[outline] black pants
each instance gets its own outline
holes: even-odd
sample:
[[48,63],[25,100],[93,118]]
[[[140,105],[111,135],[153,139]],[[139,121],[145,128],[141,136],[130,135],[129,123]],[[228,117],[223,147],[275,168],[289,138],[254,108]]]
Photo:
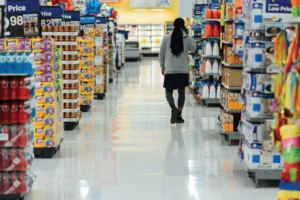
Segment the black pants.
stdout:
[[[183,88],[178,88],[178,92],[179,96],[178,99],[178,106],[179,108],[183,108],[184,107],[185,99],[185,87]],[[166,98],[171,108],[174,108],[175,107],[175,103],[173,95],[173,89],[167,89],[166,87]]]

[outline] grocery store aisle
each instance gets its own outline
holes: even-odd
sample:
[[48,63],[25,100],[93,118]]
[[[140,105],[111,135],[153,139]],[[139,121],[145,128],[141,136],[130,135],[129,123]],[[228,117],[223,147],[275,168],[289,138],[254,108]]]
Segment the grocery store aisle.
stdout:
[[221,138],[216,129],[216,117],[219,112],[219,108],[211,108],[199,107],[195,102],[192,96],[188,95],[184,117],[187,122],[183,125],[172,126],[169,124],[170,110],[165,100],[162,84],[163,79],[161,75],[157,58],[144,58],[142,63],[128,62],[122,70],[114,84],[110,86],[109,94],[104,101],[95,101],[91,112],[83,114],[79,127],[74,131],[65,133],[65,140],[58,154],[52,160],[35,159],[33,169],[37,177],[33,190],[27,198],[29,200],[205,200],[267,200],[276,200],[276,189],[255,189],[252,181],[243,170],[237,155],[237,147],[229,147],[225,144],[221,144]]

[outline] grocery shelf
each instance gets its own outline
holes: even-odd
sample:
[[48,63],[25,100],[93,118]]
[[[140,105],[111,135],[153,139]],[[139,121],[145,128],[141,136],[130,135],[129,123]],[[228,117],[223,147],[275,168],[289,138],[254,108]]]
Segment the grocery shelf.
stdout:
[[202,53],[202,57],[206,58],[217,59],[221,59],[221,56],[205,55],[203,54]]
[[224,61],[222,61],[222,64],[225,66],[233,68],[243,68],[243,65],[241,64],[230,64]]
[[225,136],[225,140],[227,141],[229,146],[231,146],[233,143],[233,141],[238,141],[240,140],[242,136],[238,131],[230,132],[226,132],[220,127],[220,123],[218,123],[218,128],[222,136],[223,135]]
[[281,178],[282,173],[283,169],[275,169],[269,168],[263,169],[255,168],[251,168],[246,165],[247,164],[243,162],[244,170],[249,173],[248,174],[250,178],[253,178],[255,185],[256,188],[259,188],[259,181],[264,180],[280,180]]
[[240,91],[242,87],[240,86],[227,86],[226,84],[222,83],[222,86],[227,89],[230,90],[235,90]]
[[213,39],[220,40],[220,37],[202,37],[202,39]]
[[261,123],[265,121],[263,120],[272,119],[274,118],[273,114],[268,115],[264,115],[256,117],[250,117],[246,112],[245,115],[246,119],[248,122],[255,123]]
[[220,73],[201,73],[201,76],[220,76]]
[[202,100],[204,103],[204,104],[208,106],[209,105],[214,105],[218,104],[219,106],[220,102],[220,99],[214,98],[202,98]]
[[204,19],[201,21],[210,22],[221,22],[221,19],[217,19],[211,18],[209,19]]

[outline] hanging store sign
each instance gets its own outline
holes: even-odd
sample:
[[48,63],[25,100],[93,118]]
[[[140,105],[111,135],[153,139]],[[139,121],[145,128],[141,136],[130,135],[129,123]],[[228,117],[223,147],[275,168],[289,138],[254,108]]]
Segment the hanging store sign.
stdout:
[[291,2],[288,0],[266,0],[265,7],[265,13],[268,14],[272,15],[277,14],[291,14],[292,6],[291,7]]
[[57,6],[41,6],[40,15],[41,13],[41,25],[42,27],[45,26],[60,25],[62,20],[63,11],[61,7]]
[[40,11],[39,0],[28,0],[24,1],[20,0],[7,0],[7,4],[5,8],[6,13],[6,17],[4,19],[4,24],[5,36],[8,37],[17,37],[36,36],[40,35],[39,28],[39,21]]

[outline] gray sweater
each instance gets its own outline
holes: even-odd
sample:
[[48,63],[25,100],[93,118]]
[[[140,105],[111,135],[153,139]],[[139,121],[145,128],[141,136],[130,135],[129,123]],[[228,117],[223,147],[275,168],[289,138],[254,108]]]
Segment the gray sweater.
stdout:
[[184,41],[184,51],[178,58],[172,54],[170,46],[171,46],[171,37],[172,33],[165,36],[164,37],[161,44],[160,51],[160,58],[159,56],[160,64],[161,68],[165,70],[165,74],[187,73],[189,72],[189,52],[195,53],[193,52],[195,52],[197,48],[195,42],[191,36],[186,35],[185,34],[183,39]]

